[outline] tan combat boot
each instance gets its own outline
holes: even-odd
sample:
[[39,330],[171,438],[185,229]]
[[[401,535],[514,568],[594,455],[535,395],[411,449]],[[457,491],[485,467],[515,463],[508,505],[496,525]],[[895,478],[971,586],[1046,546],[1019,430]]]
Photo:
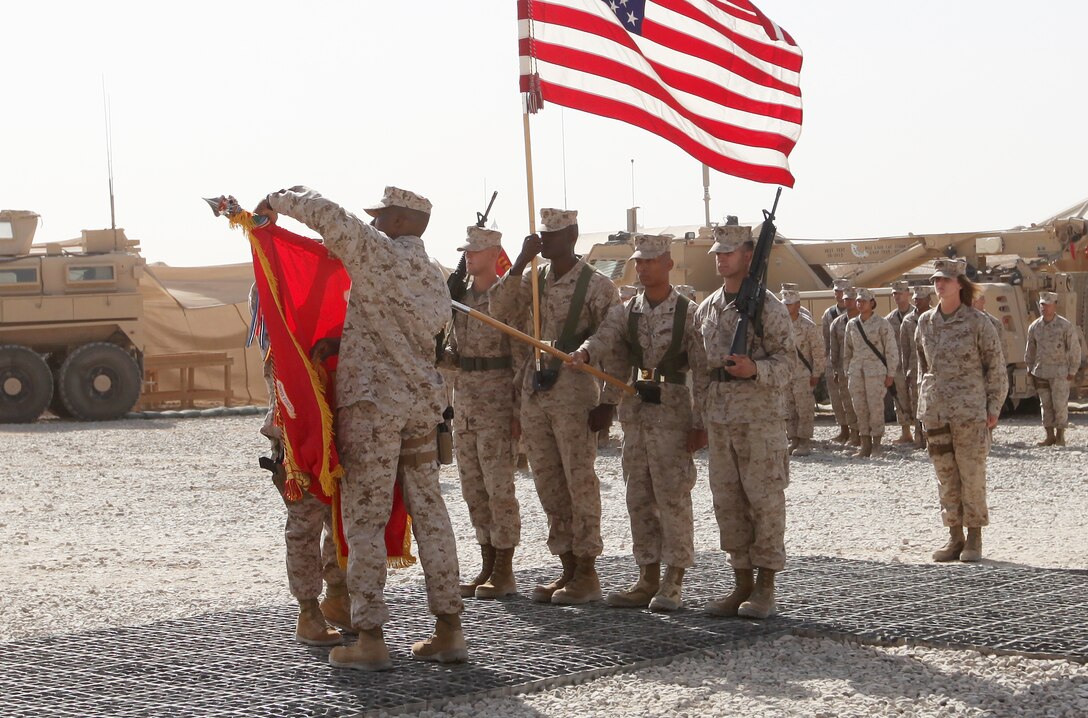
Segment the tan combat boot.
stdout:
[[514,552],[514,548],[495,549],[495,557],[493,570],[489,579],[477,587],[475,591],[475,597],[479,599],[495,599],[505,596],[517,594],[517,585],[512,566],[512,559]]
[[731,593],[720,599],[708,601],[703,609],[712,615],[730,617],[737,616],[738,607],[748,599],[754,588],[754,571],[750,569],[734,569],[735,587]]
[[900,444],[910,444],[914,443],[914,439],[911,434],[910,426],[904,423],[901,427],[901,437],[893,443]]
[[354,632],[351,623],[351,613],[350,598],[345,583],[328,584],[325,597],[320,603],[320,610],[326,621],[336,627],[349,632]]
[[423,641],[416,642],[411,649],[413,657],[420,660],[431,661],[441,663],[464,663],[468,657],[467,646],[463,635],[459,614],[436,615],[435,630],[431,637]]
[[856,428],[850,427],[850,435],[848,441],[848,445],[857,447],[861,445],[861,438]]
[[460,584],[460,591],[462,598],[474,597],[476,588],[487,581],[490,577],[494,568],[496,553],[494,547],[489,544],[481,544],[481,568],[479,573],[470,583],[464,584]]
[[882,437],[878,436],[872,436],[870,442],[871,446],[870,455],[873,458],[879,458],[882,454],[883,450],[881,446],[881,441]]
[[667,566],[663,580],[658,591],[649,604],[650,610],[656,612],[669,612],[677,610],[682,607],[682,586],[685,569],[671,566]]
[[586,557],[576,557],[576,561],[573,578],[564,586],[553,593],[551,599],[552,604],[573,605],[579,605],[595,601],[601,600],[602,594],[598,575],[595,569],[595,557],[590,556]]
[[295,639],[300,643],[313,646],[328,646],[341,644],[343,640],[341,634],[327,624],[321,612],[318,599],[299,599],[300,608],[296,626]]
[[868,458],[872,455],[873,441],[873,437],[866,435],[860,437],[860,445],[857,451],[850,456],[853,458]]
[[770,569],[759,567],[758,575],[754,589],[748,599],[739,605],[737,612],[739,616],[758,619],[765,619],[776,614],[775,589],[774,579],[776,572]]
[[556,591],[564,587],[574,577],[575,559],[573,552],[565,552],[559,556],[562,564],[562,570],[561,575],[548,584],[538,585],[534,587],[531,597],[533,601],[546,603],[550,603],[553,595]]
[[1053,427],[1044,427],[1046,435],[1045,439],[1037,443],[1036,445],[1041,447],[1054,445],[1056,441],[1055,431]]
[[832,438],[831,441],[835,442],[842,443],[846,442],[850,437],[850,430],[848,425],[840,425],[840,433]]
[[795,449],[791,452],[793,456],[807,456],[811,454],[811,439],[802,438]]
[[1054,445],[1059,446],[1066,446],[1065,437],[1065,430],[1062,426],[1055,429],[1055,438]]
[[660,563],[654,563],[639,566],[639,579],[627,591],[613,592],[607,596],[606,602],[609,606],[625,608],[640,608],[648,606],[660,587]]
[[915,436],[914,447],[921,449],[925,449],[927,444],[923,426],[921,422],[916,422],[915,427]]
[[968,527],[966,541],[959,555],[959,560],[963,562],[977,562],[981,560],[982,556],[982,532],[980,527]]
[[793,436],[788,438],[788,445],[787,449],[788,453],[792,454],[797,447],[800,441],[798,437]]
[[948,562],[958,560],[960,557],[965,545],[965,540],[962,526],[953,526],[948,529],[950,537],[946,545],[932,554],[932,557],[935,562]]
[[333,648],[329,656],[329,664],[335,667],[366,671],[379,671],[392,669],[393,665],[384,639],[382,626],[376,628],[359,630],[358,639],[354,644]]

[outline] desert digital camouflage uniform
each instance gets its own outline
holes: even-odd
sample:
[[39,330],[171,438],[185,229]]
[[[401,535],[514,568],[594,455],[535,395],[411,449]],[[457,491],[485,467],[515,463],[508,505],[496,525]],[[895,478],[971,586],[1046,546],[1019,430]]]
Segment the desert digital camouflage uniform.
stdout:
[[[687,308],[680,347],[687,361],[677,365],[677,372],[691,372],[695,396],[685,383],[660,382],[661,404],[647,403],[637,396],[625,395],[618,408],[618,417],[623,429],[622,464],[632,533],[633,555],[639,566],[661,563],[678,568],[690,568],[694,561],[692,500],[691,493],[696,481],[696,469],[687,445],[690,430],[703,428],[701,407],[708,383],[703,350],[694,331],[696,304],[690,303]],[[676,307],[684,299],[674,290],[654,308],[642,293],[623,304],[612,308],[598,330],[579,347],[588,353],[591,361],[609,354],[614,357],[610,365],[619,370],[618,376],[630,376],[633,370],[644,368],[651,371],[658,367],[672,342]],[[641,365],[634,366],[629,323],[632,315],[637,317],[637,338],[643,352]]]
[[918,357],[915,344],[915,338],[920,314],[915,307],[907,314],[900,329],[900,360],[905,373],[907,388],[909,393],[912,416],[918,421]]
[[899,347],[902,323],[912,310],[901,312],[897,307],[884,317],[889,323],[897,348],[898,367],[894,376],[894,386],[896,390],[893,399],[898,423],[902,427],[911,427],[914,422],[914,415],[906,378],[906,368],[901,360],[902,351]]
[[[866,322],[862,322],[860,315],[847,322],[846,326],[843,361],[855,413],[858,420],[858,433],[863,436],[883,437],[885,431],[884,410],[885,382],[887,376],[894,375],[899,365],[899,350],[889,322],[883,316],[873,313]],[[859,327],[863,328],[869,340],[884,356],[887,366],[882,362],[863,340]]]
[[852,435],[858,434],[858,419],[851,396],[844,356],[846,337],[846,325],[851,317],[844,311],[832,321],[829,334],[830,338],[829,364],[833,373],[839,377],[834,386],[837,390],[843,414],[841,425],[848,426]]
[[[439,269],[429,260],[420,237],[404,236],[393,239],[311,189],[297,186],[268,196],[272,209],[306,224],[321,236],[326,247],[342,261],[352,280],[335,383],[338,408],[335,432],[344,476],[340,482],[344,528],[349,550],[347,581],[351,596],[353,625],[370,630],[387,623],[389,614],[383,595],[386,576],[385,526],[388,520],[395,482],[400,483],[426,579],[429,608],[436,615],[459,614],[462,610],[455,539],[440,489],[436,459],[436,427],[446,404],[446,390],[434,360],[435,338],[450,318],[450,294]],[[428,212],[431,204],[419,196],[389,186],[380,206],[401,206]]]
[[[586,372],[563,369],[560,362],[542,353],[541,362],[544,368],[556,367],[559,377],[550,389],[533,391],[533,358],[531,354],[520,368],[522,440],[532,471],[537,492],[549,523],[548,547],[554,555],[571,552],[579,558],[598,557],[602,550],[600,527],[601,508],[599,481],[594,469],[598,438],[588,427],[589,412],[600,403],[618,403],[618,390],[606,385],[602,391],[597,380]],[[567,273],[556,279],[548,266],[538,268],[541,291],[541,340],[554,342],[560,338],[580,273],[589,266],[581,259]],[[585,299],[578,317],[573,346],[560,348],[570,353],[598,328],[611,308],[619,303],[618,289],[606,277],[590,269],[591,273]],[[504,275],[491,289],[491,314],[514,318],[516,326],[531,326],[532,286],[530,271],[521,276]]]
[[787,436],[803,439],[812,439],[814,431],[814,415],[815,409],[813,389],[809,379],[824,374],[826,361],[819,329],[811,319],[800,314],[796,320],[791,320],[797,351],[804,356],[812,370],[808,369],[795,352],[793,363],[793,372],[787,393],[788,425]]
[[1040,399],[1043,427],[1065,429],[1068,424],[1068,402],[1070,390],[1070,381],[1067,377],[1075,375],[1080,368],[1081,346],[1074,326],[1064,316],[1056,315],[1052,321],[1046,322],[1041,315],[1029,325],[1025,354],[1025,361],[1034,380]]
[[[289,589],[293,597],[301,601],[319,598],[323,580],[330,587],[342,587],[345,583],[345,573],[338,563],[332,525],[331,506],[323,503],[307,491],[303,491],[301,500],[288,502],[283,496],[287,514],[285,525],[286,568]],[[260,433],[269,439],[274,456],[282,452],[280,429],[274,424],[276,400],[273,357],[260,341],[263,356],[263,374],[269,397],[269,409],[265,416]],[[257,294],[255,283],[249,293],[250,315],[257,317]]]
[[776,572],[784,568],[785,490],[789,482],[784,391],[792,379],[795,344],[788,311],[770,291],[764,298],[762,338],[750,329],[748,336],[748,354],[758,367],[755,379],[719,381],[740,316],[734,304],[735,295],[726,294],[723,286],[702,301],[696,314],[696,332],[704,347],[710,379],[705,402],[704,419],[709,441],[709,477],[722,549],[728,552],[731,565],[736,569],[766,568]]
[[915,336],[920,377],[919,383],[918,418],[923,422],[938,481],[943,523],[947,526],[982,527],[988,525],[985,470],[990,438],[986,423],[989,415],[998,416],[1008,388],[1008,380],[996,331],[984,313],[962,304],[950,317],[942,316],[938,305],[920,315]]
[[835,417],[836,423],[840,426],[850,425],[843,405],[839,388],[839,382],[836,376],[834,363],[831,359],[832,350],[831,335],[831,328],[834,320],[845,313],[846,309],[841,309],[835,303],[822,314],[821,324],[824,346],[825,368],[825,383]]
[[[478,320],[459,312],[454,316],[448,351],[450,363],[458,369],[455,380],[455,410],[453,422],[457,465],[461,481],[461,488],[479,544],[507,550],[518,545],[520,537],[520,510],[515,491],[515,442],[511,434],[511,424],[516,412],[512,347],[507,335]],[[479,294],[470,287],[461,302],[482,313],[489,313],[491,289]]]

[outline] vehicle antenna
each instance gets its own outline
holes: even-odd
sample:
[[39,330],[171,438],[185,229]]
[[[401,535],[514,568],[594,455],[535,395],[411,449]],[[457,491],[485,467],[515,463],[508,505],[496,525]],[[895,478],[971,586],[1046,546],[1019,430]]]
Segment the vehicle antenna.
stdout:
[[109,196],[111,220],[111,228],[113,232],[115,245],[117,241],[117,232],[115,214],[115,202],[112,159],[112,127],[109,98],[107,94],[105,79],[103,74],[102,82],[104,113],[106,140],[107,163],[108,177]]

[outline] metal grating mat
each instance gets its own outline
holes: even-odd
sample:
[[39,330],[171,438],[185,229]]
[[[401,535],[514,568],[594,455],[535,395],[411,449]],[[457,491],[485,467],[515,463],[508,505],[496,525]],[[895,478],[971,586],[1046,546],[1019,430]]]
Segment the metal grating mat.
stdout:
[[[328,649],[304,647],[293,642],[294,605],[204,615],[150,624],[0,644],[0,713],[6,716],[351,716],[433,709],[449,701],[510,694],[568,684],[599,676],[656,664],[706,650],[722,650],[786,633],[833,637],[869,643],[955,647],[1088,662],[1088,572],[974,565],[899,565],[819,557],[795,557],[778,579],[779,617],[765,622],[710,617],[697,608],[732,587],[732,572],[719,552],[699,555],[699,566],[689,572],[685,593],[688,608],[670,616],[603,606],[565,607],[535,604],[523,596],[503,601],[467,601],[464,619],[472,662],[448,667],[410,660],[408,647],[432,629],[422,586],[387,591],[392,617],[386,633],[396,670],[377,675],[333,669],[326,663]],[[598,564],[603,585],[613,589],[632,583],[637,571],[628,557],[605,557]],[[551,579],[551,568],[518,572],[523,595],[534,583]]]

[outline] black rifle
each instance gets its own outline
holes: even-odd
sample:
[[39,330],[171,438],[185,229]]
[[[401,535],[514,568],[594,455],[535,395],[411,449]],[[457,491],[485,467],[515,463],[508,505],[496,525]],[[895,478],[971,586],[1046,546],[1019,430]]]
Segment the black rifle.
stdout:
[[776,234],[775,220],[777,206],[782,190],[779,186],[771,211],[763,210],[764,218],[759,238],[755,245],[748,275],[743,279],[741,287],[735,302],[740,317],[730,350],[731,355],[746,355],[747,351],[749,326],[753,327],[757,337],[762,337],[763,332],[762,317],[770,253]]
[[[461,257],[455,269],[448,279],[447,282],[451,297],[454,301],[463,302],[464,296],[468,288],[467,265],[466,255],[463,251]],[[494,191],[486,208],[483,213],[477,212],[476,227],[485,227],[488,216],[497,197],[497,191]]]

